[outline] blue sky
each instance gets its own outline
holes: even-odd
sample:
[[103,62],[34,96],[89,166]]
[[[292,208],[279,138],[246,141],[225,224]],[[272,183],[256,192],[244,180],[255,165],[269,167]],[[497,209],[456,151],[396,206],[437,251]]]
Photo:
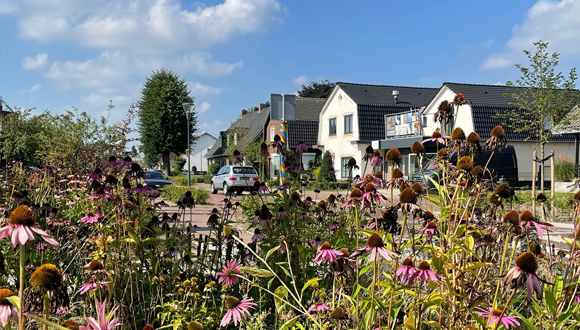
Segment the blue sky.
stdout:
[[131,103],[137,101],[144,78],[154,70],[164,67],[173,70],[186,79],[196,100],[200,128],[214,134],[228,127],[241,110],[269,99],[270,93],[294,93],[301,83],[323,79],[361,83],[437,87],[446,81],[493,84],[518,78],[513,63],[526,63],[522,49],[532,49],[532,43],[540,39],[550,42],[550,50],[561,52],[561,70],[566,72],[578,64],[580,52],[580,1],[449,1],[243,0],[228,0],[197,2],[173,0],[0,0],[1,76],[0,94],[10,106],[62,112],[75,106],[96,116],[104,114],[110,99],[116,107],[111,119],[120,120]]

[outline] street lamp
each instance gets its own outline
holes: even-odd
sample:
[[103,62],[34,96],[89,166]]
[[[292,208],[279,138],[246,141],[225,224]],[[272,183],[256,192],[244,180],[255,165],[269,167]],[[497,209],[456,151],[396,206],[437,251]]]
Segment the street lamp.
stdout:
[[190,134],[190,120],[191,114],[194,108],[194,104],[192,103],[184,103],[182,104],[185,114],[186,114],[187,124],[187,155],[188,159],[187,162],[188,170],[187,168],[188,176],[188,187],[190,186],[191,182],[190,174],[191,170],[191,161]]

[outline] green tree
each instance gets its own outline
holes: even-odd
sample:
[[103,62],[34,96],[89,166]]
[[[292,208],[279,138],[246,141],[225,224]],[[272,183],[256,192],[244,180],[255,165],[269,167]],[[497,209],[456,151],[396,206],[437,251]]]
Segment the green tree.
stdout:
[[31,110],[15,109],[15,111],[8,114],[0,119],[1,121],[2,133],[0,136],[0,142],[3,161],[9,162],[14,161],[21,161],[26,165],[31,165],[42,166],[44,160],[42,156],[43,150],[41,135],[45,129],[45,125],[49,124],[50,113],[44,112],[39,115],[31,115]]
[[321,82],[311,82],[310,84],[301,86],[301,90],[298,91],[298,97],[324,98],[328,98],[332,92],[336,84],[327,80],[321,80]]
[[139,151],[137,149],[135,145],[133,145],[131,149],[130,154],[133,157],[135,157],[139,155]]
[[[187,148],[187,122],[182,103],[194,103],[194,97],[190,96],[187,87],[186,81],[173,72],[161,68],[160,72],[156,70],[146,81],[142,88],[142,94],[139,104],[139,125],[140,138],[147,163],[156,163],[160,154],[168,176],[170,172],[170,153],[183,153]],[[190,117],[190,135],[197,129],[197,117],[194,109]]]
[[[520,64],[515,64],[522,76],[514,82],[508,81],[505,85],[523,87],[520,91],[504,95],[517,100],[510,105],[517,107],[513,109],[496,115],[506,120],[506,125],[516,132],[523,132],[529,135],[529,139],[535,139],[540,147],[540,158],[544,159],[545,145],[550,142],[552,136],[550,130],[555,125],[562,123],[573,108],[578,102],[578,92],[575,88],[577,78],[576,69],[571,69],[567,77],[560,72],[555,72],[559,62],[559,53],[548,54],[548,42],[539,41],[534,43],[536,51],[523,50],[530,63],[530,67],[525,67]],[[541,189],[544,190],[544,165],[540,162],[541,184]]]
[[336,181],[336,178],[334,173],[329,173],[333,167],[333,162],[332,157],[329,151],[326,151],[322,157],[322,161],[320,166],[320,170],[318,178],[317,178],[319,182],[332,182]]

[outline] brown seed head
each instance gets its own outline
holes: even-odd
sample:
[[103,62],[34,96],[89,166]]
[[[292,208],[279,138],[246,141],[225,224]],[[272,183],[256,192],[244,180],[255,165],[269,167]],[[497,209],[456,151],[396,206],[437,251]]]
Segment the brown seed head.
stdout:
[[446,100],[441,102],[438,108],[438,110],[443,111],[449,111],[451,110],[448,100],[447,102]]
[[505,131],[501,126],[497,126],[491,130],[491,136],[492,136],[496,138],[501,139],[505,138]]
[[330,203],[334,203],[336,200],[336,196],[333,194],[332,194],[328,196],[327,201]]
[[536,258],[532,252],[524,252],[517,257],[515,262],[518,267],[522,270],[527,273],[535,274],[536,271],[538,266]]
[[496,194],[500,197],[506,199],[504,198],[509,198],[511,195],[511,191],[510,187],[508,183],[502,183],[496,187],[495,194]]
[[414,267],[414,263],[412,259],[413,258],[408,257],[404,259],[402,263],[403,266],[412,267]]
[[435,218],[434,214],[430,211],[425,211],[423,215],[424,219],[427,220],[434,220]]
[[474,167],[473,168],[470,173],[471,173],[472,176],[478,179],[480,179],[482,177],[484,172],[483,168],[479,165],[478,165]]
[[428,270],[432,269],[431,268],[430,264],[426,261],[422,261],[418,266],[419,269],[424,271]]
[[404,175],[401,169],[397,168],[395,168],[392,173],[392,178],[400,178],[404,176]]
[[539,193],[536,198],[536,201],[540,203],[543,203],[547,201],[547,198],[545,194],[543,193]]
[[375,150],[373,154],[373,156],[377,157],[381,157],[381,155],[380,151],[376,150]]
[[383,175],[382,171],[378,171],[373,175],[376,177],[380,179],[382,179]]
[[9,289],[0,289],[0,306],[6,306],[11,305],[9,301],[5,298],[8,298],[12,296],[15,296],[15,293]]
[[356,159],[355,159],[351,157],[348,161],[348,165],[352,167],[357,165]]
[[442,137],[441,133],[439,133],[441,132],[437,130],[432,133],[432,137],[430,138],[434,139],[437,139]]
[[368,154],[374,154],[374,150],[372,146],[367,146],[365,152]]
[[12,212],[9,216],[8,223],[15,225],[34,226],[36,224],[34,212],[29,207],[24,205],[20,205],[15,209]]
[[454,129],[451,135],[451,140],[457,140],[462,141],[466,139],[464,131],[459,127],[458,127]]
[[538,255],[542,253],[540,244],[536,242],[537,243],[530,243],[529,246],[529,251],[535,254],[536,255]]
[[402,203],[410,203],[415,204],[417,201],[417,195],[413,189],[411,188],[406,188],[400,193],[399,200]]
[[339,306],[334,309],[331,314],[331,318],[332,318],[336,320],[341,320],[346,319],[347,316],[345,310],[341,307]]
[[89,266],[89,270],[93,271],[102,270],[104,269],[104,266],[101,261],[97,260],[94,260],[90,262]]
[[535,221],[535,217],[532,212],[528,210],[524,210],[520,215],[520,222],[525,223]]
[[228,310],[230,310],[238,306],[240,300],[235,297],[231,296],[229,296],[226,300],[226,306]]
[[465,171],[470,172],[473,168],[473,162],[471,158],[472,157],[466,156],[462,156],[457,163],[457,168]]
[[580,202],[580,191],[576,193],[575,193],[573,197],[574,201],[579,202]]
[[492,314],[495,317],[499,318],[503,314],[503,310],[499,309],[493,309]]
[[204,330],[204,325],[196,321],[193,321],[189,323],[188,326],[187,330]]
[[503,221],[507,223],[509,223],[513,225],[518,225],[519,223],[519,215],[517,211],[512,209],[513,210],[508,211],[503,217]]
[[350,255],[350,254],[347,248],[341,248],[340,251],[343,255],[343,257],[349,257]]
[[293,191],[295,192],[292,192],[291,197],[292,200],[294,201],[298,201],[300,199],[300,195],[297,191]]
[[[79,330],[80,328],[78,324],[73,320],[71,319],[69,319],[65,321],[60,325],[68,329],[75,330]],[[152,326],[150,329],[146,329],[149,330],[154,330],[154,328]],[[145,330],[146,328],[142,329]]]
[[394,163],[400,163],[401,161],[402,156],[400,152],[397,148],[392,148],[387,152],[386,156],[386,160],[389,162]]
[[332,247],[330,243],[329,242],[325,242],[321,245],[320,249],[321,247],[321,250],[327,250],[332,249]]
[[446,150],[444,149],[440,149],[437,154],[437,157],[441,159],[446,159],[448,158],[448,154]]
[[437,223],[435,221],[431,221],[427,224],[427,228],[432,229],[436,229],[437,227]]
[[358,188],[354,188],[351,190],[350,197],[351,198],[359,198],[363,196],[363,192]]
[[368,246],[373,248],[378,247],[383,247],[384,245],[383,239],[382,238],[379,234],[375,233],[373,233],[373,234],[369,236],[367,240],[367,244]]
[[502,204],[502,200],[501,199],[498,195],[494,193],[495,194],[490,195],[489,199],[489,203],[493,205],[498,206]]
[[365,192],[367,193],[371,193],[376,191],[376,186],[372,183],[367,183],[365,186]]
[[63,281],[63,276],[61,272],[55,265],[51,264],[44,264],[38,268],[34,271],[30,278],[30,282],[32,285],[45,290],[54,290],[58,288],[62,285]]
[[423,192],[423,188],[421,184],[417,182],[416,182],[412,184],[411,187],[416,193],[417,194],[422,194]]
[[479,144],[481,140],[480,135],[475,132],[473,132],[469,134],[467,138],[467,143],[475,145],[475,144]]
[[425,149],[424,145],[420,142],[419,141],[416,141],[412,144],[411,148],[411,152],[417,154],[421,154],[425,153]]
[[326,207],[327,205],[325,200],[320,200],[317,205],[318,205],[318,207],[322,209],[326,209]]

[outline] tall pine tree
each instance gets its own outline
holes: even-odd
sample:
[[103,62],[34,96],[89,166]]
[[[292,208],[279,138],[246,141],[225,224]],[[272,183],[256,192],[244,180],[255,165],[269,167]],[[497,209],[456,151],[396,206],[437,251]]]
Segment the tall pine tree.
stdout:
[[[186,81],[173,72],[161,68],[160,72],[156,70],[146,81],[142,88],[142,94],[139,104],[139,130],[142,147],[147,163],[157,163],[161,154],[164,167],[168,176],[171,170],[170,159],[170,153],[184,153],[187,148],[187,122],[182,103],[194,103],[194,97],[190,96],[187,87]],[[190,134],[194,133],[197,127],[197,117],[194,110],[190,117]]]

